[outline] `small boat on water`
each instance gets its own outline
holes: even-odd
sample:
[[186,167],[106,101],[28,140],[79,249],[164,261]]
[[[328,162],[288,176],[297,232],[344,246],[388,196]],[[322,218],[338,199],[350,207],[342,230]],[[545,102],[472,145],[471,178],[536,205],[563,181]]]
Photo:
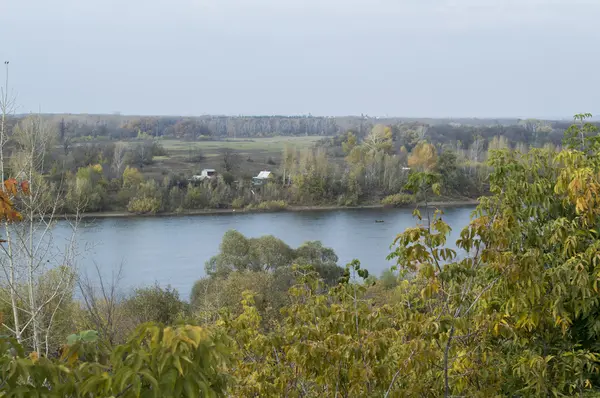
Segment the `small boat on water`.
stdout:
[[376,223],[384,223],[384,220],[375,220]]

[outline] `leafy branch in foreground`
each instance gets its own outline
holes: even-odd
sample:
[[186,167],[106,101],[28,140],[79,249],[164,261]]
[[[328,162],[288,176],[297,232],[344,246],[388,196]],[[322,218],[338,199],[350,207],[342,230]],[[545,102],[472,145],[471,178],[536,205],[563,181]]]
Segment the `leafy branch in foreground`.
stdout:
[[0,338],[0,351],[8,353],[0,357],[0,395],[8,397],[38,396],[45,397],[90,397],[94,396],[131,397],[211,397],[222,396],[226,388],[228,377],[223,371],[227,356],[227,340],[198,326],[164,327],[154,325],[142,325],[126,344],[120,345],[109,351],[97,344],[96,334],[91,330],[70,337],[71,345],[66,346],[60,359],[54,361],[34,353],[27,355],[15,339]]

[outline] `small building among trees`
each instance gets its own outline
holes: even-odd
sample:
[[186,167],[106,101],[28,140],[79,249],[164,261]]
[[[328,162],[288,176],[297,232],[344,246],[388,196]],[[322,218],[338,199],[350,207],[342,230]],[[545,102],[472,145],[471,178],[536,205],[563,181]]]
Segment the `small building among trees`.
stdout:
[[192,181],[203,181],[207,179],[211,179],[215,177],[216,177],[217,173],[215,169],[203,169],[200,175],[193,175],[191,178]]
[[268,171],[261,171],[257,176],[252,178],[253,185],[256,186],[261,186],[272,180],[274,177],[272,172]]

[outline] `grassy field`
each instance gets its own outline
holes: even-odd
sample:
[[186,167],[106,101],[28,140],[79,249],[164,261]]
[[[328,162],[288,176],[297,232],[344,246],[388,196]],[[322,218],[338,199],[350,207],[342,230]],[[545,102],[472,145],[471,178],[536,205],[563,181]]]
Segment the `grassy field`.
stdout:
[[[325,137],[319,136],[285,137],[277,136],[278,137],[243,139],[233,139],[221,141],[212,141],[190,142],[175,140],[161,140],[160,142],[167,152],[167,156],[155,156],[153,165],[145,166],[142,171],[146,176],[155,178],[169,174],[182,174],[186,175],[197,174],[204,168],[214,168],[219,172],[222,168],[222,157],[219,150],[226,148],[236,151],[241,157],[240,173],[244,176],[252,176],[263,170],[278,170],[283,149],[288,145],[297,149],[301,149],[313,147],[315,143]],[[203,158],[200,162],[189,161],[199,151]],[[269,161],[276,163],[271,165]]]
[[209,154],[211,152],[216,153],[219,149],[226,148],[232,149],[244,153],[268,152],[267,153],[281,152],[287,144],[300,149],[313,146],[318,141],[324,138],[320,136],[287,137],[279,136],[277,137],[246,139],[234,139],[223,141],[214,141],[188,142],[176,140],[161,140],[162,145],[169,151],[177,152],[198,149],[205,151]]

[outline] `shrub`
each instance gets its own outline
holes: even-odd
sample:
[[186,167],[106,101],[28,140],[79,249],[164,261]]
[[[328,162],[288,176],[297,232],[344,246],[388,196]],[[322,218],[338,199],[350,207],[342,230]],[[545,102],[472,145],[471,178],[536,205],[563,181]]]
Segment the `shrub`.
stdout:
[[151,287],[136,289],[132,295],[123,303],[128,315],[136,320],[136,324],[150,322],[154,322],[172,326],[181,317],[185,317],[188,310],[187,304],[180,300],[178,291],[170,287],[163,288],[157,284]]
[[358,195],[352,194],[344,194],[339,196],[337,202],[338,206],[354,206],[358,205],[359,200],[358,199]]
[[267,164],[272,165],[276,165],[276,163],[270,156],[267,161]]
[[260,202],[259,204],[248,206],[248,209],[252,209],[266,211],[272,211],[283,210],[287,208],[288,206],[287,202],[286,202],[282,200],[270,200],[272,201],[268,201]]
[[228,172],[224,172],[222,175],[222,178],[224,182],[228,185],[230,185],[234,183],[235,179],[234,175],[232,173]]
[[203,191],[202,187],[194,186],[189,185],[187,192],[184,198],[184,207],[187,209],[199,209],[204,208],[208,206],[208,201]]
[[201,149],[190,149],[185,159],[186,162],[195,163],[200,163],[204,161],[205,157]]
[[111,348],[98,343],[98,331],[88,330],[70,335],[58,359],[53,359],[34,352],[28,355],[23,347],[14,339],[0,338],[2,378],[0,397],[93,397],[199,396],[224,397],[230,378],[223,372],[223,364],[232,356],[226,351],[230,340],[225,336],[200,327],[189,325],[163,328],[159,325],[146,324],[139,327],[125,344]]
[[168,156],[168,153],[161,143],[155,142],[154,142],[151,149],[153,157],[154,156]]
[[123,172],[122,179],[122,184],[123,188],[130,188],[135,190],[138,186],[144,182],[144,178],[140,171],[136,168],[131,167],[127,166]]
[[245,206],[245,202],[243,198],[239,197],[236,197],[232,202],[231,206],[235,209],[240,209],[244,207]]
[[170,189],[168,199],[168,208],[169,210],[173,210],[179,208],[183,206],[185,194],[182,189],[181,190],[178,186],[174,186]]
[[129,212],[139,214],[144,214],[148,213],[153,214],[157,213],[160,209],[161,205],[161,201],[157,198],[143,197],[137,197],[132,199],[129,203],[127,208]]
[[384,206],[389,207],[397,207],[404,206],[410,204],[415,203],[415,199],[414,195],[403,194],[399,193],[399,194],[390,195],[384,198],[381,202]]

